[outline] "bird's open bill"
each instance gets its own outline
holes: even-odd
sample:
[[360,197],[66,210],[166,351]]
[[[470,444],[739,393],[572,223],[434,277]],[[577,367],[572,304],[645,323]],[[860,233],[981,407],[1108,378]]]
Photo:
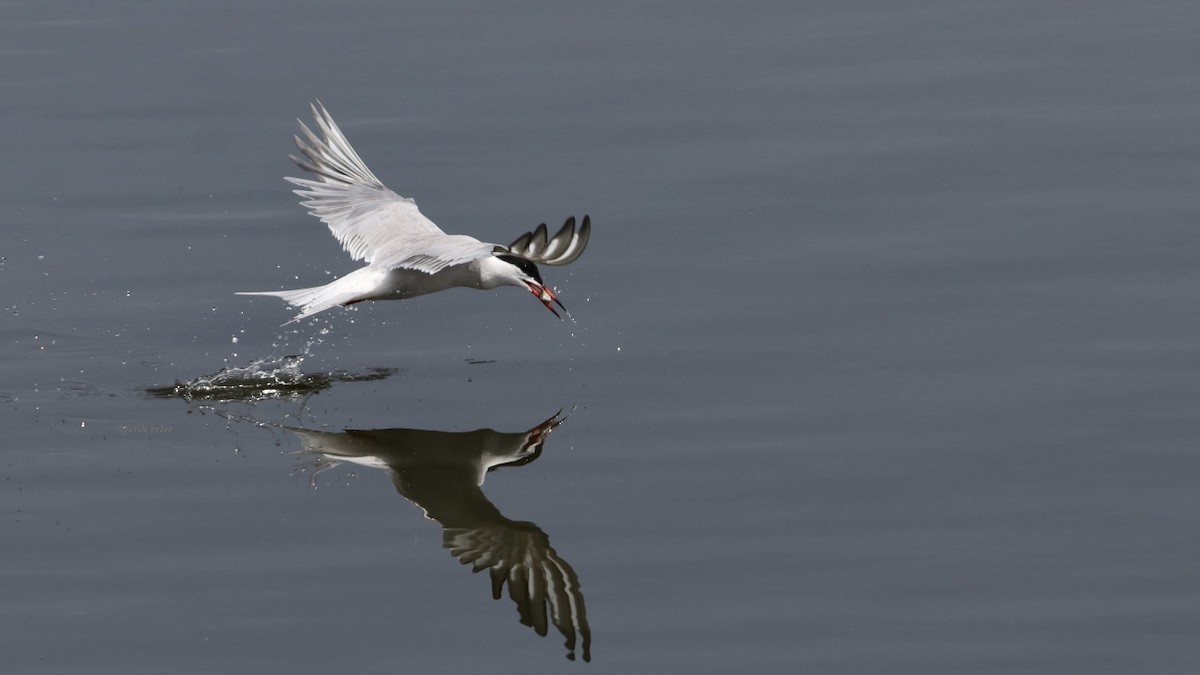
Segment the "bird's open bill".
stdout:
[[531,282],[526,281],[531,293],[537,298],[557,317],[561,319],[561,315],[554,308],[551,304],[552,301],[565,311],[565,308],[559,300],[554,292],[547,287]]

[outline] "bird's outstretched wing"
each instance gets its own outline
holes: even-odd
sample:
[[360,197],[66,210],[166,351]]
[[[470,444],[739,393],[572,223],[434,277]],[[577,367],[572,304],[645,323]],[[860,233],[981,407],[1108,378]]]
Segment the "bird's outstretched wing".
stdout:
[[333,234],[354,259],[385,268],[405,268],[431,273],[487,255],[493,247],[468,236],[446,234],[420,212],[412,199],[402,197],[385,186],[366,166],[320,102],[311,105],[318,134],[299,122],[304,138],[295,135],[295,141],[304,157],[290,156],[297,165],[317,176],[318,180],[287,177],[288,181],[300,187],[295,193],[305,199],[301,203],[312,214],[327,224]]
[[569,658],[575,660],[577,646],[584,661],[590,661],[591,635],[578,577],[572,567],[554,551],[546,534],[532,523],[506,520],[504,524],[473,528],[444,528],[443,545],[465,565],[471,565],[473,573],[488,570],[491,581],[493,598],[499,600],[506,585],[509,596],[517,606],[521,623],[532,628],[541,636],[546,636],[551,624],[564,636]]
[[552,266],[561,266],[571,263],[581,255],[588,242],[590,235],[590,217],[585,215],[577,231],[575,217],[569,217],[553,237],[549,237],[545,222],[541,224],[534,230],[526,233],[509,245],[509,251],[513,254],[536,263]]

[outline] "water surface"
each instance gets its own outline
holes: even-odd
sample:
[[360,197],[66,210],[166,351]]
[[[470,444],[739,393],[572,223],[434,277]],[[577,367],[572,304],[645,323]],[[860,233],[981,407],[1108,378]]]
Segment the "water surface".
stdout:
[[[1192,3],[1078,6],[1066,3],[611,4],[603,6],[274,3],[253,4],[13,2],[1,27],[0,112],[7,124],[0,257],[0,420],[9,440],[0,451],[0,634],[13,672],[559,672],[564,668],[609,672],[1191,672],[1200,661],[1197,420],[1200,97]],[[459,291],[336,312],[281,329],[291,314],[280,302],[233,292],[318,284],[355,266],[288,190],[290,136],[315,97],[326,105],[376,174],[446,229],[504,243],[539,223],[591,214],[590,249],[571,267],[543,270],[572,315],[560,322],[524,293]],[[534,569],[508,564],[497,601],[481,541],[508,542],[511,560],[539,560],[545,584],[526,596],[503,584]],[[412,457],[466,458],[423,483],[406,463]],[[372,460],[329,459],[315,446],[373,443]],[[568,416],[533,451],[516,442],[559,411]],[[508,458],[471,487],[484,457]]]

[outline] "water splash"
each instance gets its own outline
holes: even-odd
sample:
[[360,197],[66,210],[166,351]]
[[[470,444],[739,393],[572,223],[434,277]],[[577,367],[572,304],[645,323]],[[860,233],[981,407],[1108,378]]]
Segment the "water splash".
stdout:
[[185,381],[176,381],[174,385],[146,389],[147,393],[153,396],[167,398],[182,398],[189,401],[222,402],[250,402],[275,399],[299,399],[330,387],[333,383],[381,380],[393,374],[396,369],[372,368],[359,372],[335,371],[328,373],[305,373],[300,369],[306,355],[290,355],[281,357],[269,357],[256,360],[245,366],[227,366],[212,375],[204,375]]
[[[238,364],[239,353],[235,351],[224,359],[224,367],[211,375],[203,375],[167,386],[149,388],[144,391],[151,396],[165,398],[181,398],[190,402],[208,403],[239,402],[251,403],[268,400],[300,400],[330,387],[336,383],[382,380],[397,372],[395,368],[370,368],[358,371],[326,370],[327,366],[319,372],[304,372],[302,366],[309,357],[316,358],[316,351],[333,332],[330,324],[319,317],[318,321],[306,326],[287,326],[271,344],[272,352],[291,351],[297,339],[303,340],[303,346],[299,353],[282,356],[270,356],[257,359],[245,365]],[[235,347],[242,342],[243,329],[231,336],[230,341]]]

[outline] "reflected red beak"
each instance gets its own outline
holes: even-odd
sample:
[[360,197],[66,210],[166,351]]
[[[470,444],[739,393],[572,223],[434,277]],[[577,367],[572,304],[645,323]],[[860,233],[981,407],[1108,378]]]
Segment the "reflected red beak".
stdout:
[[558,299],[555,293],[546,287],[531,281],[526,281],[531,293],[537,298],[558,318],[562,318],[558,311],[551,305],[551,301],[556,304],[566,312],[565,308]]

